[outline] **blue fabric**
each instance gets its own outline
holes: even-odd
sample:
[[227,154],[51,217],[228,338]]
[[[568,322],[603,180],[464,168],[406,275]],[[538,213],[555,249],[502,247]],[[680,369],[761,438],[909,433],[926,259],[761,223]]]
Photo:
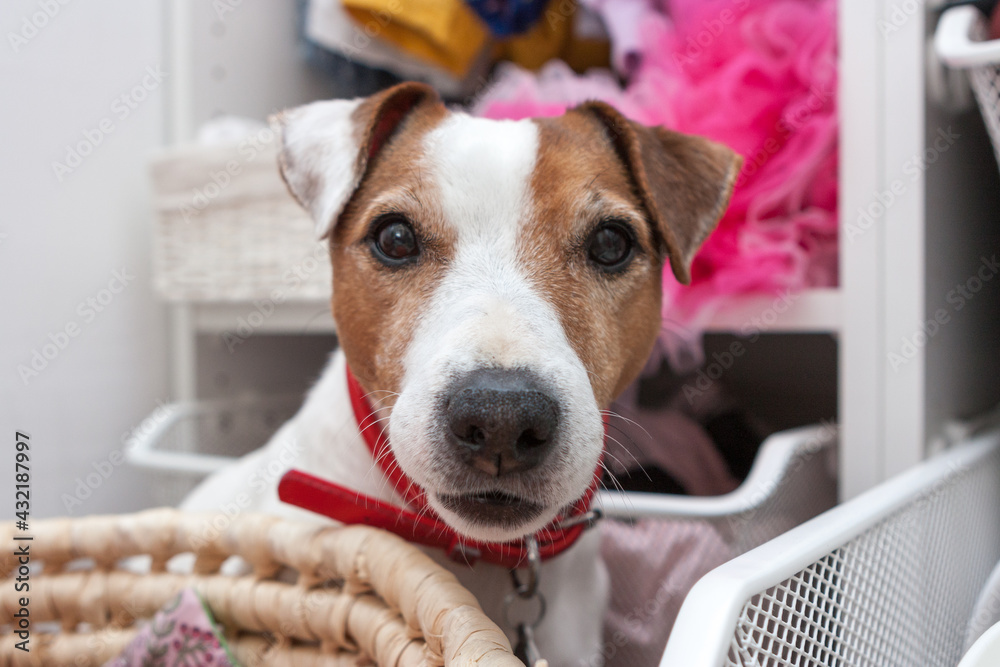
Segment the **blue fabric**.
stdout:
[[465,0],[468,5],[480,16],[494,35],[500,37],[506,37],[526,32],[539,20],[548,4],[548,0]]

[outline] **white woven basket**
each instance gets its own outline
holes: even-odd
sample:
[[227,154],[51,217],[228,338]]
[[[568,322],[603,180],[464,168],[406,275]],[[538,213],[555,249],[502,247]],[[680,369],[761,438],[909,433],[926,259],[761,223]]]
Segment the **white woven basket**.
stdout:
[[251,301],[259,299],[302,301],[329,300],[331,289],[330,267],[325,245],[315,240],[313,222],[287,191],[277,169],[275,133],[263,129],[257,134],[239,142],[208,146],[180,146],[156,157],[151,166],[156,220],[154,235],[154,278],[156,291],[165,299],[176,302]]
[[968,69],[971,82],[982,115],[989,132],[997,160],[1000,166],[1000,40],[986,40],[987,30],[986,22],[978,10],[970,6],[960,6],[947,11],[942,15],[935,33],[935,50],[942,60],[951,67]]

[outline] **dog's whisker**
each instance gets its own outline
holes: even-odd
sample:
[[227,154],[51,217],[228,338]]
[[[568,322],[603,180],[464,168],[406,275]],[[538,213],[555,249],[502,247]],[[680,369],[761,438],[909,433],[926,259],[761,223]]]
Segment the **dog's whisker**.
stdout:
[[641,451],[643,448],[624,429],[614,424],[609,424],[610,427],[617,431],[619,435],[626,439],[632,446]]
[[[607,439],[616,444],[618,448],[628,454],[646,477],[650,482],[654,481],[646,470],[646,467],[642,465],[632,452],[629,451],[618,439],[611,435],[607,435]],[[628,470],[628,467],[618,457],[611,453],[610,449],[606,448],[604,450],[605,456],[609,456],[614,459],[617,464],[624,470]]]
[[[641,429],[651,441],[655,442],[655,440],[651,434],[638,422],[625,416],[620,413],[610,410],[601,410],[601,415],[608,417],[612,417],[620,419]],[[616,426],[613,423],[608,425],[618,428],[621,432],[621,428]]]
[[[617,431],[619,435],[626,439],[628,443],[632,445],[637,451],[643,451],[644,448],[635,441],[627,431],[611,423],[610,427]],[[622,446],[630,455],[632,452],[629,448]],[[616,440],[620,446],[624,444]]]
[[[368,418],[359,423],[359,435],[363,435],[365,431],[380,423],[389,419],[391,415],[388,415],[383,417],[379,417],[375,414],[371,415],[379,418],[369,421]],[[385,436],[384,430],[381,435]]]
[[614,472],[609,468],[607,464],[602,461],[601,460],[600,467],[607,475],[617,490],[624,492],[624,488],[623,488]]
[[392,456],[391,449],[387,446],[381,450],[375,460],[372,470],[380,469],[384,460],[389,459],[389,464],[387,469],[383,475],[382,484],[381,488],[384,489],[386,484],[390,482],[390,476],[398,470],[401,471],[398,461],[394,458],[388,458]]
[[[617,445],[619,449],[629,455],[638,467],[647,478],[652,481],[644,466],[628,448],[624,446],[621,442],[611,435],[607,435],[606,438]],[[604,454],[614,459],[622,469],[628,469],[628,467],[617,457],[612,454],[608,448],[605,448]]]
[[[394,397],[398,397],[401,395],[397,392],[394,392],[386,390],[382,390],[378,393],[384,393],[386,395],[376,400],[372,406],[373,410],[376,408],[382,409],[387,408],[391,408],[391,406],[382,406],[379,408],[380,404]],[[365,396],[366,400],[370,396],[376,392],[372,392]]]
[[601,484],[606,490],[615,491],[623,495],[626,493],[624,488],[617,478],[614,473],[609,470],[606,465],[602,461],[601,467],[610,479],[615,488],[609,490],[605,484],[604,486],[603,479]]
[[[382,460],[391,455],[391,448],[388,444],[387,439],[384,439],[385,445],[377,449],[374,453],[373,462],[366,474],[366,480],[374,480],[374,476],[375,472],[379,467]],[[378,425],[388,420],[390,416],[386,416],[373,421],[362,428],[359,428],[359,433],[356,441],[362,438],[365,431]],[[380,494],[383,491],[388,480],[383,478],[378,490]],[[381,435],[385,437],[385,431],[383,427]],[[397,462],[393,461],[394,465]]]

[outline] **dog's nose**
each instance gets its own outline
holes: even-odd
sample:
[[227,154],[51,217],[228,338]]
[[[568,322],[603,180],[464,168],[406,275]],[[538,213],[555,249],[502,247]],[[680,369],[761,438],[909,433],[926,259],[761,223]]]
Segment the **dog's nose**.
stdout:
[[558,411],[556,402],[540,388],[528,372],[516,370],[485,369],[472,372],[453,388],[447,406],[447,418],[453,441],[463,461],[493,476],[527,470],[538,465],[550,448],[555,436],[558,422]]

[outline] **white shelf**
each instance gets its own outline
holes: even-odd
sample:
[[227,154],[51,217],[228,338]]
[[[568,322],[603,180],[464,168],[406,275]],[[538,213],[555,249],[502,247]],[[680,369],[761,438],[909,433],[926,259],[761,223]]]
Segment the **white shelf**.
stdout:
[[[837,289],[816,289],[790,295],[786,298],[767,296],[748,296],[736,297],[724,303],[710,320],[706,328],[709,332],[751,335],[758,331],[764,333],[835,333],[839,331],[841,318],[841,295]],[[216,334],[245,332],[249,326],[254,332],[278,334],[333,334],[335,330],[328,302],[318,300],[281,303],[274,306],[273,312],[268,312],[270,306],[260,307],[248,302],[195,304],[191,307],[194,327],[199,332]]]
[[328,301],[290,301],[279,304],[268,302],[262,306],[249,302],[213,303],[201,303],[191,305],[194,330],[202,333],[223,334],[228,332],[243,336],[248,329],[256,333],[285,334],[333,334],[335,329]]
[[764,333],[838,333],[842,322],[841,295],[837,288],[806,290],[802,292],[789,294],[786,298],[761,295],[734,297],[721,305],[705,327],[708,332],[752,334],[758,331]]

